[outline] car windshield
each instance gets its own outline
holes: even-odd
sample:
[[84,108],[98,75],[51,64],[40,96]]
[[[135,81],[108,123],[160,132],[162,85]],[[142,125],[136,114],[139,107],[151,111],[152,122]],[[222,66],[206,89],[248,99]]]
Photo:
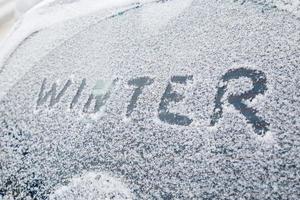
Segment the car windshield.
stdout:
[[[0,199],[106,199],[227,199],[234,198],[267,199],[297,199],[299,179],[300,79],[299,65],[300,61],[299,19],[295,16],[277,9],[268,9],[257,4],[232,1],[183,1],[175,0],[135,4],[115,10],[113,14],[103,16],[104,11],[85,17],[68,21],[37,32],[26,39],[10,57],[1,71],[0,136]],[[81,23],[88,19],[98,19],[83,28]],[[50,40],[51,32],[56,39]],[[59,37],[54,34],[59,31]]]

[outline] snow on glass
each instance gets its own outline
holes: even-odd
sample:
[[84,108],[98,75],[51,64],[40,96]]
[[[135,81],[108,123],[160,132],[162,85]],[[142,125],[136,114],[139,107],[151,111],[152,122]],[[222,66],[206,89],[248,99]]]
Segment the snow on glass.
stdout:
[[[1,68],[0,79],[0,168],[0,199],[83,199],[90,198],[159,199],[231,199],[237,197],[243,199],[298,199],[299,171],[300,90],[299,81],[299,20],[288,12],[283,12],[270,6],[261,6],[260,1],[187,1],[179,0],[144,4],[133,4],[121,9],[109,9],[58,24],[48,23],[25,40],[18,47]],[[65,13],[63,8],[59,13]]]

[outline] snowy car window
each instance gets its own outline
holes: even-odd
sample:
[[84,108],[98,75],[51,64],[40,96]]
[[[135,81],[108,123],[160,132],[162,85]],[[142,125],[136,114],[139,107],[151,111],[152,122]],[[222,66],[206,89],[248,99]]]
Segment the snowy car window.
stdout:
[[[251,1],[178,1],[174,0],[136,4],[91,23],[78,31],[78,19],[68,22],[69,27],[66,31],[67,39],[48,41],[44,45],[54,44],[49,51],[42,47],[43,56],[37,53],[40,45],[55,29],[41,31],[24,42],[8,60],[1,73],[0,130],[0,199],[99,199],[103,198],[132,199],[297,199],[299,180],[300,81],[299,39],[300,25],[297,17],[279,9],[264,9]],[[37,59],[32,55],[27,58],[30,46],[35,46],[33,55],[39,55]],[[64,25],[58,25],[57,30],[64,31]],[[4,76],[13,81],[4,82]]]

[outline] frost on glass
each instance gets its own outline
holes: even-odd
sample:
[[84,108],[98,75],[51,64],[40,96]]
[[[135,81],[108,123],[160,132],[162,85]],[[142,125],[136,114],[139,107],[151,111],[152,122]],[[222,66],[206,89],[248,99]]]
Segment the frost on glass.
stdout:
[[[0,77],[0,199],[63,199],[69,197],[88,199],[89,195],[139,199],[298,199],[299,193],[300,110],[299,37],[299,21],[295,16],[277,9],[262,10],[260,5],[248,2],[242,4],[237,2],[204,0],[200,1],[167,1],[136,5],[103,16],[101,11],[87,18],[72,20],[37,33],[20,45],[7,62]],[[163,12],[152,18],[157,7]],[[55,40],[49,40],[49,35],[55,35]],[[166,13],[171,15],[159,21]],[[166,7],[172,3],[173,10]]]

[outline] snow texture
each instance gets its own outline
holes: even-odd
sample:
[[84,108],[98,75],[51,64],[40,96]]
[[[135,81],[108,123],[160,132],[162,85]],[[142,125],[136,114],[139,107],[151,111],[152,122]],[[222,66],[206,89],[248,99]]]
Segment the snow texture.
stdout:
[[[16,10],[19,18],[8,37],[0,43],[0,75],[2,72],[6,61],[12,53],[24,40],[42,29],[53,26],[55,24],[89,14],[100,10],[128,5],[135,3],[142,3],[151,2],[151,0],[116,0],[112,1],[106,0],[102,1],[94,0],[44,0],[36,6],[28,11],[26,11],[40,0],[31,0],[29,1],[18,1]],[[248,2],[252,2],[256,4],[262,5],[262,10],[276,7],[282,10],[287,11],[300,18],[300,0],[255,0],[251,0]],[[40,51],[43,56],[42,52],[47,53],[53,48],[54,42],[58,38],[62,40],[62,33],[52,33],[51,39],[48,39],[51,46],[47,48],[47,51]],[[14,74],[13,81],[8,81],[10,84],[4,88],[8,88],[18,81],[17,75],[18,73],[18,77],[22,77],[27,68],[22,68],[20,74],[19,72]],[[154,23],[150,22],[149,25],[154,24],[159,27],[158,21],[164,21],[173,16],[168,15],[163,18],[158,18],[159,15],[152,15]],[[174,12],[166,12],[167,13],[176,15],[177,10],[182,8],[168,5],[164,9],[171,10],[174,9]],[[243,4],[248,1],[242,0],[232,0]],[[5,89],[0,92],[0,100],[6,91]],[[83,28],[89,25],[88,22],[86,26],[84,22],[81,26]],[[40,57],[36,56],[30,59],[37,59]],[[185,3],[190,1],[182,1]],[[146,9],[145,12],[149,12]],[[161,12],[165,12],[163,9]],[[7,76],[11,78],[11,75]]]
[[72,200],[103,199],[133,199],[133,196],[130,191],[125,184],[108,174],[92,172],[89,172],[84,174],[79,177],[72,178],[69,182],[67,186],[64,186],[58,189],[52,194],[50,195],[49,200]]
[[[252,3],[258,4],[264,6],[265,9],[276,8],[281,10],[286,11],[291,13],[299,18],[300,16],[300,1],[298,0],[249,0],[249,2],[254,2]],[[235,0],[235,1],[244,3],[248,1],[246,0]]]
[[[22,42],[5,63],[0,74],[1,101],[0,108],[0,199],[49,199],[58,199],[74,195],[87,199],[120,197],[138,199],[300,199],[300,134],[300,70],[300,29],[299,18],[292,13],[273,8],[263,10],[261,5],[248,1],[242,2],[201,0],[197,1],[173,0],[128,5],[123,7],[103,9],[97,12],[60,23],[39,31]],[[98,185],[108,188],[105,192]]]
[[[2,41],[0,47],[0,74],[3,70],[3,66],[11,54],[17,47],[18,45],[28,37],[42,29],[49,27],[60,22],[86,15],[100,10],[112,8],[116,7],[120,7],[134,3],[138,3],[141,1],[135,0],[120,0],[108,1],[110,0],[102,1],[91,0],[71,1],[63,1],[49,0],[45,0],[35,6],[27,12],[24,13],[15,24],[7,38]],[[28,6],[20,4],[18,11],[26,10],[30,4],[28,2]],[[52,40],[57,38],[54,36],[60,37],[62,36],[58,34],[54,34]],[[81,27],[85,27],[84,23]],[[144,0],[145,3],[148,0]],[[1,99],[1,93],[0,96]]]

